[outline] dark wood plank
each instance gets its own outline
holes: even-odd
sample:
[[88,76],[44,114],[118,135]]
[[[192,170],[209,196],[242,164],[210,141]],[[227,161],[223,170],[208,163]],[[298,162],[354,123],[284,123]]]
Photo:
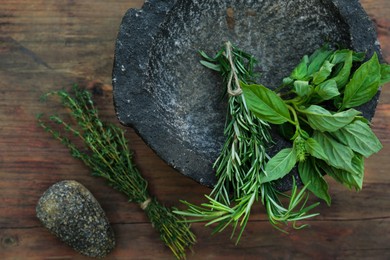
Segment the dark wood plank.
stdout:
[[[67,150],[36,126],[35,114],[48,110],[62,112],[61,108],[51,103],[47,105],[38,102],[40,96],[50,90],[70,87],[74,82],[96,91],[94,97],[104,120],[117,123],[112,103],[111,86],[111,74],[116,33],[122,17],[128,8],[142,6],[142,0],[120,1],[87,0],[83,1],[17,0],[1,0],[0,16],[0,259],[84,259],[79,255],[59,241],[42,227],[35,216],[35,206],[42,193],[55,182],[66,179],[75,179],[90,189],[105,210],[115,229],[118,246],[106,259],[172,259],[170,251],[164,247],[139,206],[127,202],[126,198],[106,185],[104,181],[90,176],[90,172],[79,162],[71,158]],[[189,259],[250,259],[259,257],[265,259],[390,259],[390,222],[390,180],[388,155],[390,151],[390,93],[388,84],[383,90],[373,124],[374,130],[384,144],[384,149],[366,161],[366,175],[364,189],[359,193],[352,192],[331,181],[332,207],[321,205],[317,210],[322,214],[310,223],[312,227],[299,231],[292,231],[287,235],[273,230],[265,218],[264,209],[259,206],[255,208],[242,242],[237,246],[229,238],[229,232],[210,237],[210,230],[201,224],[194,225],[194,230],[198,236],[198,243]],[[127,135],[141,171],[149,181],[151,192],[167,205],[179,206],[178,198],[200,203],[209,190],[182,176],[159,159],[130,128]],[[390,63],[390,2],[386,0],[361,0],[363,5],[376,24],[385,59]]]
[[[266,222],[257,221],[250,224],[251,228],[244,234],[242,243],[236,247],[229,239],[229,233],[223,233],[211,236],[208,230],[196,223],[193,228],[198,236],[198,243],[194,249],[193,253],[189,253],[188,259],[320,259],[390,259],[390,250],[387,237],[378,238],[367,234],[367,230],[372,234],[390,234],[390,219],[383,220],[371,219],[369,220],[327,221],[318,221],[311,223],[311,227],[302,231],[291,231],[289,236],[275,230]],[[3,260],[16,258],[21,259],[89,259],[79,255],[69,247],[57,241],[53,241],[52,235],[48,233],[46,229],[35,227],[36,228],[0,230],[1,242]],[[159,243],[158,238],[149,225],[144,223],[134,224],[114,224],[117,237],[117,246],[107,259],[173,259],[169,251]],[[51,243],[42,243],[49,240]]]

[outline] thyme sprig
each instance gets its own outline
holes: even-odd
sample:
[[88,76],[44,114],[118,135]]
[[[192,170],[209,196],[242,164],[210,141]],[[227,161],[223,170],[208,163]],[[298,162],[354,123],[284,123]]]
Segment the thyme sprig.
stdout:
[[[269,124],[255,116],[248,108],[241,89],[241,85],[255,82],[257,76],[254,70],[256,61],[252,55],[246,53],[227,42],[222,49],[213,57],[209,57],[205,52],[199,52],[203,58],[202,64],[210,69],[217,71],[222,77],[225,91],[228,95],[228,110],[224,132],[226,139],[220,155],[215,162],[214,167],[216,171],[217,182],[210,195],[205,197],[210,201],[199,206],[182,201],[189,209],[182,211],[178,210],[174,212],[189,218],[188,222],[206,222],[207,226],[217,224],[213,232],[220,232],[230,225],[233,226],[232,238],[234,236],[236,229],[240,229],[236,242],[238,243],[248,222],[253,204],[260,200],[265,207],[270,221],[275,227],[281,230],[280,223],[294,222],[293,227],[298,228],[304,227],[295,225],[297,221],[318,215],[307,213],[319,203],[306,207],[307,199],[305,186],[298,194],[296,184],[294,179],[291,195],[283,194],[276,189],[273,183],[264,183],[261,179],[262,174],[268,175],[265,171],[265,164],[269,158],[266,151],[272,142],[269,132]],[[282,203],[282,197],[287,197],[289,201],[287,208]]]
[[[123,130],[112,124],[106,124],[101,121],[98,115],[98,111],[94,105],[89,92],[80,88],[75,86],[72,94],[63,90],[48,93],[42,97],[45,101],[49,96],[58,96],[63,106],[69,109],[71,117],[76,121],[67,122],[58,115],[53,115],[46,117],[42,114],[38,116],[38,123],[43,129],[51,134],[56,139],[62,142],[70,151],[72,156],[84,162],[92,171],[94,176],[101,177],[107,180],[108,184],[117,190],[125,194],[130,201],[138,204],[144,210],[151,222],[153,227],[159,232],[161,240],[169,247],[177,259],[186,259],[186,249],[192,246],[196,241],[195,235],[192,232],[189,225],[183,221],[183,219],[172,213],[170,209],[159,203],[157,199],[150,196],[147,188],[148,184],[139,171],[133,161],[132,151],[128,147],[128,143]],[[81,139],[81,144],[74,139]]]

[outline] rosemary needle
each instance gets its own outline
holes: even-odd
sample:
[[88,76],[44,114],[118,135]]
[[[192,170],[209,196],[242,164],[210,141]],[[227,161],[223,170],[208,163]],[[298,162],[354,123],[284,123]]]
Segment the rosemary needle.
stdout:
[[[44,120],[43,114],[38,116],[38,122],[40,126],[69,148],[72,156],[81,160],[92,170],[94,176],[101,177],[107,180],[108,184],[119,191],[125,194],[130,201],[139,204],[146,214],[152,223],[153,227],[160,233],[160,238],[171,250],[177,259],[186,259],[186,249],[196,243],[196,239],[189,226],[183,219],[172,213],[172,211],[158,202],[157,199],[151,197],[147,189],[148,183],[142,176],[138,170],[132,159],[132,152],[129,150],[127,140],[124,135],[124,131],[118,127],[112,124],[105,124],[99,119],[98,112],[94,105],[89,92],[74,85],[73,94],[63,90],[51,92],[43,96],[44,100],[53,95],[58,96],[63,106],[69,109],[71,117],[78,123],[69,123],[64,121],[60,116],[52,115]],[[82,145],[75,141],[74,139],[81,139]]]

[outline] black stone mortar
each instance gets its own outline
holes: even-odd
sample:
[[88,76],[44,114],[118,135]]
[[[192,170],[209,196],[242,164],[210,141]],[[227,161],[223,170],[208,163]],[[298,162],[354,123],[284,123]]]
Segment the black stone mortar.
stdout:
[[[180,0],[176,1],[150,0],[140,10],[130,9],[124,16],[117,39],[113,72],[114,100],[118,119],[123,125],[133,127],[144,140],[163,160],[183,174],[206,186],[214,186],[215,177],[212,165],[218,156],[224,141],[223,131],[227,108],[226,100],[220,101],[222,91],[219,76],[201,65],[198,51],[202,50],[211,55],[215,54],[225,41],[229,41],[255,56],[259,61],[260,83],[275,89],[299,62],[303,55],[311,53],[326,42],[335,44],[358,51],[365,52],[369,58],[376,51],[381,59],[380,49],[375,29],[371,21],[357,0],[302,0],[288,1],[284,0],[220,1],[212,0],[198,1]],[[360,108],[364,116],[370,120],[374,115],[379,96],[379,92],[374,99]],[[271,155],[291,144],[274,134],[275,145],[268,151]],[[277,181],[279,190],[289,190],[292,182],[291,175]],[[299,181],[297,174],[293,172],[294,177]]]

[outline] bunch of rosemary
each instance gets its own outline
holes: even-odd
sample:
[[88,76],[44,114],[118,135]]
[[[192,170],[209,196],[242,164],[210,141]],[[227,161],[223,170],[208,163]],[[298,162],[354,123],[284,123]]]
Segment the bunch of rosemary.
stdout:
[[[294,222],[294,228],[302,228],[295,225],[296,221],[316,216],[318,214],[309,214],[307,213],[319,203],[306,207],[307,197],[305,192],[306,186],[299,192],[294,179],[292,190],[290,195],[279,192],[275,187],[274,183],[270,182],[263,183],[261,177],[265,172],[265,164],[269,158],[266,151],[272,142],[269,132],[270,128],[267,122],[258,118],[250,111],[242,94],[241,85],[253,83],[257,77],[253,69],[256,62],[254,57],[233,46],[229,41],[214,57],[210,57],[203,52],[199,52],[204,59],[201,63],[205,66],[220,73],[228,96],[228,111],[224,133],[226,140],[221,152],[214,165],[216,172],[217,182],[210,195],[205,197],[210,201],[199,206],[182,201],[189,209],[182,211],[178,210],[174,212],[190,218],[187,222],[201,222],[206,221],[208,225],[217,224],[214,233],[222,231],[229,225],[233,226],[232,238],[237,228],[241,229],[236,241],[238,243],[248,221],[253,204],[260,200],[266,209],[270,222],[279,229],[280,223]],[[286,208],[282,203],[282,197],[290,199]]]
[[[127,140],[124,135],[124,131],[118,127],[112,124],[105,124],[99,119],[98,112],[94,105],[89,92],[75,86],[73,95],[65,90],[51,92],[43,96],[44,101],[48,97],[54,95],[58,96],[63,106],[69,109],[71,116],[78,124],[65,122],[62,118],[56,115],[50,115],[44,122],[42,114],[38,116],[38,122],[40,126],[69,148],[72,156],[83,161],[93,172],[93,176],[101,177],[107,180],[108,184],[117,190],[125,194],[130,201],[139,204],[141,208],[145,211],[153,226],[160,234],[160,238],[171,250],[177,259],[184,259],[186,256],[185,252],[187,248],[192,246],[196,240],[195,236],[191,231],[189,225],[171,211],[149,195],[147,188],[147,182],[142,176],[138,170],[132,159],[132,152],[129,150]],[[71,139],[78,138],[82,141],[81,145],[73,140]]]

